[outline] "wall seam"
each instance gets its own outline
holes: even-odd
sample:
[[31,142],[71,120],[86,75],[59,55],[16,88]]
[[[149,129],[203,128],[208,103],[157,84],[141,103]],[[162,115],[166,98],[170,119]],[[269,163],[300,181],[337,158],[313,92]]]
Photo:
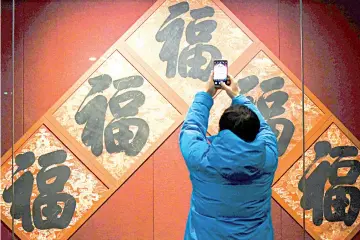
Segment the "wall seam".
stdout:
[[155,240],[155,196],[154,198],[155,192],[155,186],[154,182],[155,178],[155,158],[153,153],[152,156],[152,161],[153,169],[152,167],[153,175],[152,183],[153,187],[152,193],[153,200],[152,205],[153,203],[153,240]]
[[[279,56],[278,56],[281,61],[281,49],[280,45],[281,47],[280,41],[281,43],[280,34],[280,6],[281,0],[278,0],[278,7],[277,11],[278,10],[277,14],[278,22],[278,33],[279,47],[278,52]],[[283,234],[282,230],[283,232],[282,226],[283,228],[283,222],[282,218],[283,212],[284,211],[282,207],[280,205],[280,239],[282,240],[283,238]]]
[[[281,0],[278,0],[278,9],[277,16],[278,34],[278,57],[281,61],[281,47],[280,30],[280,8]],[[280,206],[280,239],[282,240],[283,238],[283,231],[282,226],[283,228],[283,222],[282,217],[284,209]]]
[[280,53],[281,48],[279,47],[281,46],[280,41],[281,41],[280,36],[280,2],[282,1],[278,0],[278,12],[277,16],[278,20],[278,45],[279,43],[278,48],[278,55],[279,59],[281,59],[280,56],[281,56]]
[[[24,44],[25,44],[24,38],[25,36],[24,32],[25,30],[24,23],[25,21],[23,17],[22,20],[23,21],[22,26],[23,26],[21,30],[22,32],[22,66],[23,64],[22,71],[22,109],[22,135],[24,134],[25,128],[25,115],[24,117],[25,111],[25,100],[24,102],[25,94],[25,87],[24,89],[25,83],[25,73],[24,75],[25,69],[25,63],[24,58],[25,60],[25,54],[24,50],[25,50]],[[22,16],[24,16],[24,9],[25,5],[23,5],[22,8]]]

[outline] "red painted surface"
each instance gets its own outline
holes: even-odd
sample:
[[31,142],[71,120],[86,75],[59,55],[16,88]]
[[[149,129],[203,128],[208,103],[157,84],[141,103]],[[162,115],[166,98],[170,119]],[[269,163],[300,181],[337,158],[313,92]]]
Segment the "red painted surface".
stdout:
[[156,240],[179,239],[183,239],[184,232],[190,203],[191,185],[189,178],[189,174],[183,159],[181,155],[178,143],[178,137],[180,130],[179,128],[174,134],[170,136],[166,142],[153,154],[154,162],[154,236]]
[[[91,66],[92,62],[88,61],[89,57],[99,57],[153,4],[154,0],[140,1],[101,1],[101,3],[94,1],[53,1],[44,7],[38,17],[32,21],[24,35],[24,41],[25,55],[24,62],[26,67],[24,69],[24,89],[26,89],[24,96],[24,128],[27,129],[48,110],[83,73]],[[37,93],[43,93],[47,92],[40,97]],[[45,83],[52,82],[51,87]]]
[[[11,147],[12,139],[12,118],[13,120],[12,111],[12,93],[13,89],[12,72],[12,20],[11,2],[2,4],[1,9],[1,124],[1,156]],[[15,40],[16,44],[15,51],[15,72],[14,76],[15,80],[15,105],[14,118],[17,120],[14,122],[15,136],[15,141],[23,135],[23,115],[24,111],[23,104],[23,97],[24,93],[23,88],[23,73],[24,67],[22,59],[23,59],[23,43],[22,39],[24,26],[22,16],[23,8],[19,7],[18,11],[16,11],[16,18],[18,22],[15,26]],[[9,94],[4,95],[4,91]]]
[[92,239],[144,239],[153,239],[154,193],[154,179],[153,175],[154,167],[154,160],[151,156],[142,166],[139,170],[132,175],[131,179],[124,184],[79,230],[75,233],[71,239],[75,240]]
[[[87,59],[93,56],[98,57],[107,49],[151,6],[154,1],[104,1],[100,3],[93,1],[30,1],[18,5],[17,22],[16,67],[16,102],[17,110],[16,115],[17,139],[93,64]],[[182,239],[189,203],[191,188],[186,169],[177,144],[178,131],[176,131],[128,181],[74,234],[73,239]],[[310,89],[360,140],[360,122],[355,120],[360,108],[355,101],[360,99],[360,90],[358,86],[360,59],[358,32],[354,30],[336,7],[312,2],[305,0],[304,4],[305,62],[305,82]],[[224,0],[225,5],[279,57],[284,64],[300,78],[299,7],[296,0],[238,1]],[[272,213],[276,239],[302,239],[302,228],[274,201]],[[2,13],[2,56],[2,88],[12,88],[9,79],[11,66],[8,62],[10,56],[11,38],[8,34],[11,29],[11,12],[5,9]],[[9,115],[11,99],[2,96],[2,148],[10,148],[11,133],[9,127],[11,119]],[[9,239],[8,229],[2,225],[2,239]]]
[[[338,8],[333,5],[326,5],[306,0],[304,6],[304,50],[305,58],[304,62],[305,74],[305,84],[345,125],[359,140],[360,138],[360,122],[357,121],[360,108],[357,102],[360,98],[360,90],[359,85],[360,73],[359,69],[360,63],[360,40],[358,36],[360,31],[356,31],[343,16]],[[299,30],[300,26],[297,18],[299,15],[299,7],[296,0],[280,0],[280,59],[290,70],[300,78],[300,44],[299,40],[300,36]]]
[[222,2],[237,16],[239,20],[243,22],[260,40],[264,42],[269,49],[277,56],[279,56],[279,41],[278,14],[278,0],[265,0],[267,1],[255,0],[242,1],[234,0],[223,0]]

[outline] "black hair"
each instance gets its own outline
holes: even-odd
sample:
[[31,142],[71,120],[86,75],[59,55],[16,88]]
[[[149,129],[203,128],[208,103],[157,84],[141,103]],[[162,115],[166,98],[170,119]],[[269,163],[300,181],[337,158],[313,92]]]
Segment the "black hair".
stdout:
[[224,111],[220,119],[219,124],[220,131],[227,129],[231,131],[240,138],[246,142],[250,142],[254,141],[256,137],[259,132],[260,126],[260,122],[258,117],[252,110],[247,107],[243,105],[232,105]]

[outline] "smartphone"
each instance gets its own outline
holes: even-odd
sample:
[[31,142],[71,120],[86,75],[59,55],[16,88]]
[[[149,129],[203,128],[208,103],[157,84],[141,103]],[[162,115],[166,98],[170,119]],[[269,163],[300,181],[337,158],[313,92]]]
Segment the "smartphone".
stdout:
[[214,75],[213,80],[216,88],[220,88],[221,87],[220,83],[223,82],[225,82],[225,84],[228,84],[228,61],[226,60],[214,60],[213,65],[213,69]]

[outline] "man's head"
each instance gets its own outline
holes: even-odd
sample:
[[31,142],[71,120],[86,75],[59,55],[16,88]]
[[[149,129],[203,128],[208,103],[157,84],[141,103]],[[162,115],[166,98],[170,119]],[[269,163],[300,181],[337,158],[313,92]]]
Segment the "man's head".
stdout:
[[246,142],[250,142],[254,141],[259,131],[260,127],[260,122],[256,114],[247,107],[242,105],[233,105],[224,111],[220,119],[219,123],[220,131],[225,130],[229,130]]

